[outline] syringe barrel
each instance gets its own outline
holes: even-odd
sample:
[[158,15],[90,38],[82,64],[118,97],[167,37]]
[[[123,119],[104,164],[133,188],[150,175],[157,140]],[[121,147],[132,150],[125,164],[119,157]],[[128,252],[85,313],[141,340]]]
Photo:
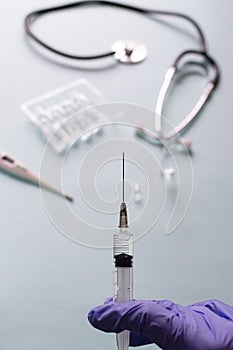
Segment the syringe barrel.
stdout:
[[125,229],[120,229],[120,231],[114,235],[113,240],[113,250],[115,270],[114,271],[114,293],[115,301],[120,303],[129,301],[132,297],[132,277],[133,255],[133,235]]
[[132,271],[132,267],[115,267],[114,276],[114,298],[115,302],[120,303],[121,303],[127,302],[132,299],[133,291],[132,292],[133,286]]
[[113,254],[116,261],[116,257],[121,254],[125,254],[131,256],[133,256],[133,235],[127,231],[127,228],[120,228],[120,229],[113,237]]
[[[115,267],[114,276],[114,299],[116,303],[123,303],[127,302],[132,299],[132,290],[133,286],[132,273],[132,267]],[[118,350],[128,350],[130,341],[130,332],[126,330],[116,335],[117,342],[117,346]]]
[[[127,302],[132,299],[133,290],[133,275],[132,271],[133,259],[133,235],[129,233],[126,229],[121,229],[118,233],[114,235],[113,252],[114,250],[114,263],[115,267],[114,272],[114,298],[115,302],[120,303]],[[117,334],[117,344],[118,350],[128,350],[130,338],[130,334],[128,330]]]

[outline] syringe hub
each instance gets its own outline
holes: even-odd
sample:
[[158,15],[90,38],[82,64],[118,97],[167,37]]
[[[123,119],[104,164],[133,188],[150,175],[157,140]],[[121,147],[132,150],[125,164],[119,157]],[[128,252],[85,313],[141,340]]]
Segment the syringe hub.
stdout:
[[122,228],[128,228],[128,223],[127,208],[125,202],[122,202],[120,206],[120,219],[119,226],[117,227]]

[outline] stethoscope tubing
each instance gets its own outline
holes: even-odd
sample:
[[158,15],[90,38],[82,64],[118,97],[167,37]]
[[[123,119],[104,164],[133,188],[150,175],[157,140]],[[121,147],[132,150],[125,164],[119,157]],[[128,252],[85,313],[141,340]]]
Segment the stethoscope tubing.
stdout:
[[[99,0],[83,0],[71,3],[45,8],[31,12],[25,17],[24,24],[27,35],[38,44],[51,52],[66,58],[77,60],[92,60],[101,59],[113,56],[117,53],[113,50],[103,53],[92,55],[76,55],[65,52],[55,48],[48,44],[37,36],[33,31],[32,27],[32,23],[43,15],[53,12],[69,9],[76,7],[93,6],[98,5],[119,8],[136,12],[140,14],[148,16],[157,15],[177,17],[187,21],[194,27],[199,37],[200,50],[189,49],[182,52],[176,57],[172,65],[167,71],[165,78],[160,90],[156,104],[155,111],[155,135],[141,127],[138,128],[138,134],[144,138],[155,143],[160,143],[161,140],[167,140],[171,139],[184,131],[191,123],[195,119],[218,84],[220,76],[220,71],[217,63],[214,58],[210,56],[207,49],[207,45],[204,33],[198,23],[191,17],[185,14],[179,12],[148,9],[127,4],[109,1]],[[168,90],[169,90],[177,72],[179,72],[182,59],[190,55],[203,58],[204,63],[211,67],[213,71],[213,77],[209,79],[209,80],[200,97],[191,111],[186,116],[181,123],[165,135],[162,134],[163,108]]]
[[131,5],[109,1],[95,0],[85,0],[79,1],[62,5],[49,7],[31,12],[25,17],[24,24],[25,30],[28,36],[38,44],[51,52],[64,57],[77,60],[91,60],[100,59],[112,56],[116,53],[112,50],[104,53],[93,55],[76,55],[62,51],[51,46],[41,39],[33,32],[32,25],[33,22],[43,15],[50,13],[64,10],[76,7],[80,7],[98,5],[120,8],[127,10],[133,11],[147,16],[154,15],[158,15],[176,17],[183,19],[189,22],[194,28],[197,32],[199,37],[200,45],[202,51],[207,52],[207,46],[205,37],[203,32],[201,28],[197,22],[191,17],[185,14],[179,12],[148,9]]

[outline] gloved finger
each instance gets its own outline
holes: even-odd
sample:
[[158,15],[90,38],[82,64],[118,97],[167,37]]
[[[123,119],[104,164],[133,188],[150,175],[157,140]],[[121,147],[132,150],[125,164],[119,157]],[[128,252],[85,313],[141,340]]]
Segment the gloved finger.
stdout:
[[106,301],[105,299],[104,304],[106,304],[112,302],[113,302],[113,298],[112,297],[108,297],[107,299],[106,297]]
[[152,344],[153,342],[152,340],[145,336],[136,334],[137,333],[130,333],[130,346],[133,347],[143,346],[145,345]]
[[224,303],[220,301],[215,299],[210,299],[212,300],[207,300],[203,301],[190,305],[193,308],[191,309],[195,309],[195,306],[202,306],[210,310],[217,315],[223,318],[228,320],[233,321],[233,307]]
[[[171,312],[170,307],[167,308],[163,306],[163,302],[157,301],[131,301],[126,303],[120,304],[114,302],[99,306],[90,311],[88,315],[88,318],[90,322],[94,327],[106,332],[120,332],[124,330],[128,330],[134,333],[145,336],[157,344],[161,347],[165,347],[178,336],[182,333],[182,322],[180,313],[176,310],[175,304],[171,303],[173,306]],[[177,311],[175,313],[173,309]]]
[[[130,346],[135,347],[146,345],[153,343],[150,339],[142,335],[139,335],[134,333],[130,333]],[[104,304],[107,304],[113,302],[113,297],[108,297],[104,302]]]
[[[141,335],[134,333],[130,333],[130,346],[134,347],[139,346],[141,346],[150,344],[154,343],[151,340],[143,335]],[[107,304],[113,302],[113,297],[110,297],[105,299],[104,304]]]

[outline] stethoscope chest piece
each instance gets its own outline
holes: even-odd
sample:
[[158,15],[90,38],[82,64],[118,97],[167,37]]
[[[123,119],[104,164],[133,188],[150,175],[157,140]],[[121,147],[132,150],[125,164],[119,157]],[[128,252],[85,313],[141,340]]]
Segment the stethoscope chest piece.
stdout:
[[133,63],[137,63],[141,62],[145,60],[147,56],[147,51],[146,47],[142,44],[132,41],[117,41],[112,45],[112,49],[114,53],[114,58],[118,61],[129,64]]

